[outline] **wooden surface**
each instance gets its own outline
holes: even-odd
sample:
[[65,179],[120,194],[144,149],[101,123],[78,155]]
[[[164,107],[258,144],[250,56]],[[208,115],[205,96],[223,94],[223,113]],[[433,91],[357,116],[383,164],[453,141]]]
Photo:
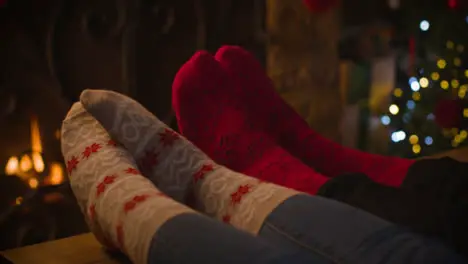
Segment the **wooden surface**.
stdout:
[[468,147],[465,147],[461,148],[445,152],[444,152],[440,154],[428,157],[424,157],[425,159],[438,158],[444,157],[447,156],[452,158],[458,161],[463,162],[468,162]]
[[129,263],[127,260],[120,256],[112,256],[103,250],[102,246],[96,240],[91,233],[58,240],[1,252],[2,255],[11,261],[16,264],[101,264],[116,264]]

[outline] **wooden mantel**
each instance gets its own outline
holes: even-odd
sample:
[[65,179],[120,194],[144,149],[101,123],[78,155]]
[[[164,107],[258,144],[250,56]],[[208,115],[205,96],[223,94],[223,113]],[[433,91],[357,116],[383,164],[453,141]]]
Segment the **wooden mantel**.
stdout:
[[40,264],[44,263],[51,264],[116,264],[131,263],[123,257],[117,256],[113,256],[107,253],[97,241],[91,233],[72,237],[20,248],[1,252],[2,255],[15,264]]

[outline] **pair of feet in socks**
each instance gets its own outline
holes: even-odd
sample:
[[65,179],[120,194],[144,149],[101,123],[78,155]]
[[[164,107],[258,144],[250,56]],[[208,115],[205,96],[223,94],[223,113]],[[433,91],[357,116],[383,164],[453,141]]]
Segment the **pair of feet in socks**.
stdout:
[[414,160],[380,156],[345,148],[321,136],[308,127],[305,121],[288,105],[280,97],[275,91],[272,83],[260,65],[251,54],[239,47],[231,46],[224,46],[213,56],[203,51],[196,53],[178,72],[173,85],[173,104],[181,133],[216,161],[234,170],[271,182],[309,193],[315,194],[328,179],[346,173],[363,173],[378,183],[396,187],[402,184],[409,168],[413,164]]

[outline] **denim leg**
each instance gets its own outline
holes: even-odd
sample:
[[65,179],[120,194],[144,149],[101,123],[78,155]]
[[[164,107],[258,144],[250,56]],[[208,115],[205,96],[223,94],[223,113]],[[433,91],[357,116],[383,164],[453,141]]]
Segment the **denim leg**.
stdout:
[[279,206],[269,215],[260,231],[259,236],[264,238],[270,242],[287,249],[300,249],[314,256],[320,255],[331,263],[388,264],[405,264],[466,263],[463,259],[438,242],[421,237],[368,213],[345,204],[317,196],[297,195],[287,200]]
[[306,264],[314,263],[323,264],[327,262],[312,262],[308,255],[299,250],[295,249],[288,250],[271,244],[263,239],[238,230],[228,225],[198,214],[182,214],[166,222],[155,234],[152,241],[149,253],[148,264],[158,263],[171,264],[192,264],[196,263],[211,264]]

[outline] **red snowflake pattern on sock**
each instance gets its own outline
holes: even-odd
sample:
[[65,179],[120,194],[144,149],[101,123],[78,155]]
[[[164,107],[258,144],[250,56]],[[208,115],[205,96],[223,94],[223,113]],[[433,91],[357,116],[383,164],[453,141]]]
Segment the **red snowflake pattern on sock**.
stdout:
[[124,171],[125,173],[135,175],[141,175],[141,172],[138,170],[134,168],[130,168],[132,167],[128,168],[125,170]]
[[211,172],[215,169],[214,168],[213,164],[204,164],[193,176],[194,182],[196,183],[201,180],[203,180],[207,173]]
[[94,143],[89,146],[88,145],[82,153],[83,158],[89,158],[93,153],[97,153],[102,147],[102,145],[97,143]]
[[79,164],[79,161],[77,157],[76,156],[72,156],[67,162],[67,170],[70,176],[72,172],[72,171],[76,169],[78,164]]
[[118,145],[116,141],[112,140],[109,140],[107,143],[107,145],[111,146],[115,146],[114,147]]
[[109,176],[105,176],[104,180],[100,183],[97,185],[96,190],[96,196],[100,197],[99,196],[105,191],[107,185],[114,183],[117,176],[115,175],[111,175]]
[[143,202],[147,200],[150,196],[151,195],[145,194],[143,195],[137,195],[132,198],[133,199],[129,201],[124,204],[124,212],[127,213],[134,209],[138,204]]
[[180,138],[180,135],[173,131],[167,128],[165,128],[164,132],[160,132],[159,134],[160,138],[160,142],[164,147],[168,146],[172,146],[174,142]]
[[244,184],[246,185],[240,185],[237,190],[233,193],[231,195],[231,205],[235,205],[240,203],[244,195],[248,193],[252,190],[253,186],[249,184]]

